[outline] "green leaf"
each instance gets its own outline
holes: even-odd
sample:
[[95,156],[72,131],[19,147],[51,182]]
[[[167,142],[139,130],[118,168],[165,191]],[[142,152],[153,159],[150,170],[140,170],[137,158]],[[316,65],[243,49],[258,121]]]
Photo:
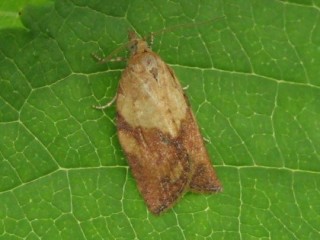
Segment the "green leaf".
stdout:
[[33,4],[37,4],[39,5],[49,1],[47,0],[17,0],[13,1],[2,1],[0,4],[0,20],[1,18],[0,25],[0,29],[11,27],[21,27],[22,25],[19,16],[21,13],[21,11],[26,4],[26,3]]
[[[21,11],[22,28],[8,28],[0,30],[0,239],[259,239],[320,239],[320,123],[320,35],[319,4],[309,1],[238,1],[232,0],[222,1],[141,1],[68,1],[58,0],[38,7],[28,6]],[[96,64],[90,56],[91,52],[106,55],[125,43],[128,28],[143,36],[158,30],[167,29],[178,24],[183,25],[170,31],[156,33],[153,48],[175,71],[184,86],[190,85],[186,90],[204,136],[210,156],[224,187],[224,192],[214,195],[186,194],[173,209],[157,218],[149,213],[136,187],[116,135],[114,106],[102,111],[95,110],[90,106],[107,103],[116,94],[118,82],[125,63]],[[199,23],[222,16],[226,18],[189,27],[189,23]]]

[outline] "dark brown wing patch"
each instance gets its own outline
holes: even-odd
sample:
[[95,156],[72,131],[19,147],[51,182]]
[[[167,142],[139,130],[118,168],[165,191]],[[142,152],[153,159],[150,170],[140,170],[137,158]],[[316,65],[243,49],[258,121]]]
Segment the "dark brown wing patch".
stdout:
[[150,211],[155,214],[159,214],[171,207],[183,194],[188,188],[191,176],[191,165],[187,151],[180,140],[170,138],[157,129],[131,128],[126,122],[120,114],[118,114],[117,121],[119,140],[127,156],[133,175],[137,182],[138,188],[146,203]]
[[194,192],[209,193],[221,191],[222,187],[212,166],[206,149],[201,135],[197,125],[193,114],[190,107],[187,112],[186,117],[182,124],[180,136],[179,138],[187,152],[192,164],[192,174],[191,181],[189,186],[190,190]]

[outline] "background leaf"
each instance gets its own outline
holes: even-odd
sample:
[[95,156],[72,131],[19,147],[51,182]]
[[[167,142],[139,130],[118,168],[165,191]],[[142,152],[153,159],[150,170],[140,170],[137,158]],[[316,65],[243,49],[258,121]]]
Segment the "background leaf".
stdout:
[[[320,91],[320,38],[319,3],[309,1],[181,1],[102,1],[57,1],[36,7],[28,6],[21,11],[21,18],[24,28],[2,29],[0,35],[0,239],[236,239],[316,239],[320,237],[320,173],[319,143]],[[196,23],[224,15],[224,19],[207,24],[202,24],[157,34],[153,48],[175,71],[184,86],[189,85],[187,92],[204,136],[208,141],[208,150],[224,187],[224,192],[216,195],[200,195],[188,193],[172,210],[157,218],[149,214],[137,190],[116,136],[114,107],[102,111],[92,110],[91,105],[109,102],[115,94],[124,63],[97,64],[89,57],[92,52],[106,55],[126,41],[127,30],[132,29],[142,36],[178,24]]]
[[19,17],[19,13],[27,3],[37,5],[43,4],[44,3],[49,1],[47,0],[22,0],[8,1],[4,0],[6,1],[1,1],[0,6],[0,20],[1,18],[0,25],[0,29],[6,28],[9,27],[22,27],[21,21],[20,21]]

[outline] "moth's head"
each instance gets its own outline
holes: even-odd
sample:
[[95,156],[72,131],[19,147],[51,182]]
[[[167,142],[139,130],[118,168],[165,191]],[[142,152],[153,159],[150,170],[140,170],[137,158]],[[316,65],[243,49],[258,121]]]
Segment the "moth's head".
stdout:
[[128,36],[129,40],[129,44],[128,47],[131,53],[131,55],[133,55],[137,53],[141,53],[149,50],[149,47],[146,41],[143,39],[137,36],[137,34],[133,31],[129,31]]

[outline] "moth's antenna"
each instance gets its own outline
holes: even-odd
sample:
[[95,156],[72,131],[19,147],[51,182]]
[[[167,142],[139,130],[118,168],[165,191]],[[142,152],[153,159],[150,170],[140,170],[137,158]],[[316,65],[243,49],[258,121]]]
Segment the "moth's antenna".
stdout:
[[169,27],[165,29],[154,32],[146,36],[144,39],[151,38],[152,40],[153,36],[161,34],[166,32],[170,32],[175,30],[176,29],[186,28],[195,27],[199,25],[207,24],[208,23],[217,21],[223,18],[225,18],[224,14],[223,16],[218,17],[208,20],[200,22],[194,23],[179,24]]
[[[159,31],[154,32],[148,35],[143,38],[145,40],[148,38],[150,38],[152,42],[154,36],[157,35],[167,32],[172,31],[176,29],[179,29],[187,27],[194,27],[200,25],[206,24],[208,23],[217,21],[223,18],[225,18],[225,16],[220,16],[220,17],[196,23],[178,24]],[[107,57],[103,58],[102,58],[97,55],[93,53],[91,54],[94,59],[100,63],[106,63],[110,61],[118,61],[122,58],[117,58],[113,59],[112,57],[119,52],[125,48],[126,48],[132,44],[132,41],[129,41],[112,51]]]

